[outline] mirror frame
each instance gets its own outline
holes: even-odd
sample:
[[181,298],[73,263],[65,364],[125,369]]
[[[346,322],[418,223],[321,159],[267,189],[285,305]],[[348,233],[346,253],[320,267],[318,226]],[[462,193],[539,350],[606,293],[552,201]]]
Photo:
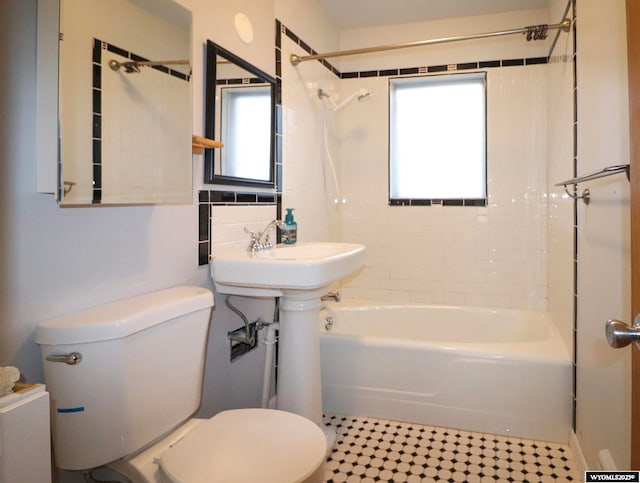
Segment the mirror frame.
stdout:
[[205,150],[204,167],[204,184],[221,184],[235,186],[249,186],[269,188],[275,188],[275,129],[276,107],[276,80],[268,74],[210,40],[207,40],[206,49],[205,105],[204,134],[206,138],[215,139],[215,129],[216,109],[220,107],[216,105],[217,69],[216,58],[220,56],[242,68],[270,85],[271,96],[269,164],[270,180],[264,180],[220,175],[215,173],[215,152],[211,149]]

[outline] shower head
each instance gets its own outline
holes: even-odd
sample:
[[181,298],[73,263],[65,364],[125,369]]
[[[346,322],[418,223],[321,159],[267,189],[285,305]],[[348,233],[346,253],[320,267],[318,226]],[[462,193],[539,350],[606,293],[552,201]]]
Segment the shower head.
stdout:
[[371,92],[362,88],[355,92],[338,104],[334,104],[330,107],[333,112],[337,112],[345,107],[355,99],[359,101],[363,101],[369,99],[371,96]]

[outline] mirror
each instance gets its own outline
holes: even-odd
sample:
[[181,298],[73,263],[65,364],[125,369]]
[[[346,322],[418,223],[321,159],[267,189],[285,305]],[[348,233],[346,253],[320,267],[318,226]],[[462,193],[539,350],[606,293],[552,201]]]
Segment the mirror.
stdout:
[[205,183],[263,187],[274,187],[274,165],[275,79],[259,69],[216,44],[208,40],[206,55],[207,62],[205,108],[205,137],[222,141],[224,148],[205,151]]
[[193,203],[191,145],[192,123],[191,64],[191,12],[172,0],[60,0],[59,103],[59,148],[58,199],[60,206],[179,203]]

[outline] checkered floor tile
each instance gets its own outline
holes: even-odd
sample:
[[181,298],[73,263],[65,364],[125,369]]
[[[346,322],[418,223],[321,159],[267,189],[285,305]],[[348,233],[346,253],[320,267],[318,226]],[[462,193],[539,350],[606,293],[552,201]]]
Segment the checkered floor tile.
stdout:
[[343,482],[463,482],[565,482],[580,481],[570,450],[566,445],[407,423],[354,416],[326,415],[323,423],[336,429],[337,437],[333,452],[327,460],[325,481],[334,483]]

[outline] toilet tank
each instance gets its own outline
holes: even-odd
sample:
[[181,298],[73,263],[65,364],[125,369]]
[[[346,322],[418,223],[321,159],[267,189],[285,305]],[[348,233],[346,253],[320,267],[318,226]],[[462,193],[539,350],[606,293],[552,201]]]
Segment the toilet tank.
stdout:
[[[41,323],[36,330],[36,343],[40,344],[46,384],[51,396],[52,414],[52,437],[56,465],[62,469],[77,470],[97,467],[135,452],[189,418],[197,409],[200,403],[207,335],[213,299],[212,292],[200,287],[176,287],[103,305]],[[52,357],[73,354],[80,354],[80,363],[51,362]]]

